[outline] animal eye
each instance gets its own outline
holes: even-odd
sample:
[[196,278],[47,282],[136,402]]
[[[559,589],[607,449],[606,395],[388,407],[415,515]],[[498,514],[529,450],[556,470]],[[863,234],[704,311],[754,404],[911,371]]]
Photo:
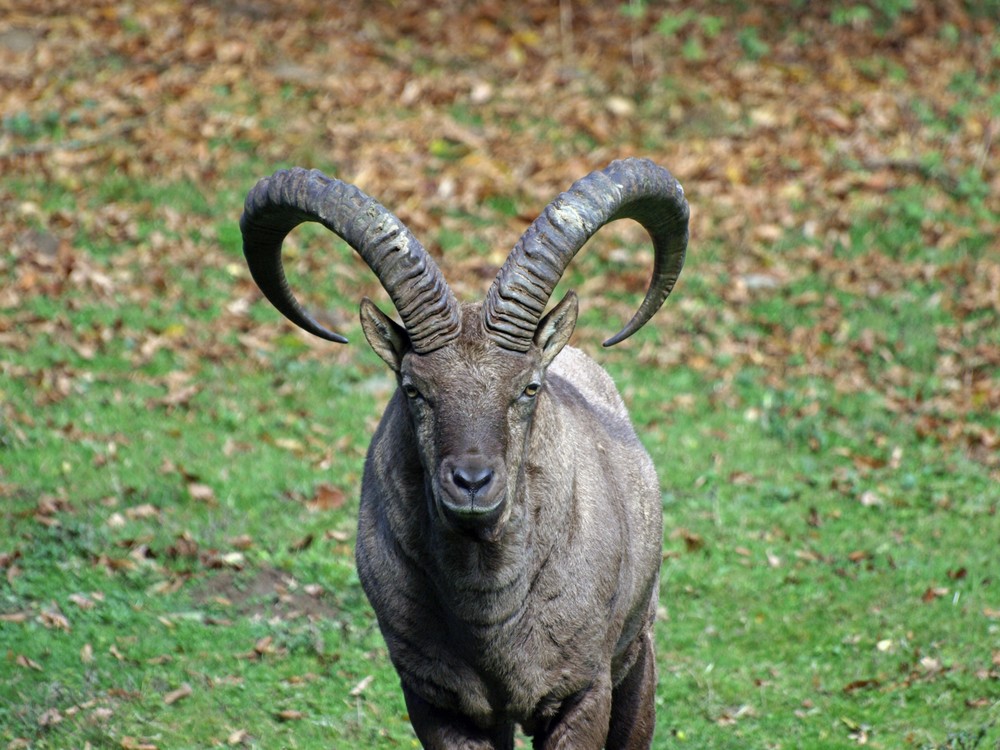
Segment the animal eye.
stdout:
[[540,388],[540,383],[532,382],[527,385],[524,389],[523,394],[527,397],[532,398],[536,396]]
[[406,396],[411,399],[414,399],[420,396],[419,390],[411,383],[404,383],[402,388]]

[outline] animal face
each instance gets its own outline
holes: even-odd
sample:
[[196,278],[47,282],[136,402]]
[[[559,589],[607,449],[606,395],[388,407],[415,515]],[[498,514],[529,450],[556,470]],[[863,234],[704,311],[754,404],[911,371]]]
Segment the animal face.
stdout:
[[371,346],[396,373],[417,442],[417,447],[437,518],[448,530],[483,540],[494,540],[501,535],[522,478],[525,451],[538,402],[544,395],[546,369],[571,336],[578,312],[575,295],[568,295],[538,326],[532,345],[525,353],[502,348],[483,335],[480,305],[465,307],[461,336],[449,345],[428,353],[418,353],[409,345],[405,331],[368,302],[362,304],[362,322]]

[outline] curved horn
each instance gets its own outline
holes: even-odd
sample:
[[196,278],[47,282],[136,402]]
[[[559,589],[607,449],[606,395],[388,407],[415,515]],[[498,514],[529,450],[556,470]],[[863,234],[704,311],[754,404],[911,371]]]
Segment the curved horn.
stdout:
[[281,171],[259,181],[247,196],[240,225],[243,236],[243,250],[253,278],[269,301],[292,322],[317,336],[344,344],[347,338],[325,328],[303,309],[290,290],[281,261],[281,246],[286,235],[299,224],[309,220],[320,223],[346,241],[363,259],[376,275],[398,311],[417,353],[426,353],[442,346],[458,336],[460,324],[458,304],[437,265],[408,229],[387,209],[356,187],[326,176],[317,170],[294,169]]
[[491,339],[503,348],[519,351],[528,350],[551,293],[571,260],[586,242],[605,224],[621,218],[630,218],[640,223],[650,235],[654,248],[654,263],[651,281],[643,301],[631,320],[619,333],[604,342],[605,347],[615,344],[631,335],[650,319],[670,293],[683,267],[688,238],[689,208],[681,186],[667,170],[646,159],[627,159],[613,162],[603,170],[593,172],[579,180],[552,202],[522,235],[488,291],[483,310],[484,324]]

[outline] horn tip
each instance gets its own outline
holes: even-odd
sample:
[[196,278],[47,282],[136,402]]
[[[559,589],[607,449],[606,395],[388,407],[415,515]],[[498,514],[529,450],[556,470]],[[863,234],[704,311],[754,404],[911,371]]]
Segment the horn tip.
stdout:
[[622,330],[617,334],[606,340],[602,344],[603,347],[608,348],[619,343],[630,336],[632,332],[626,332],[626,330]]
[[318,336],[324,339],[335,343],[344,344],[348,344],[349,340],[344,336],[328,330],[324,328],[321,332],[313,332]]

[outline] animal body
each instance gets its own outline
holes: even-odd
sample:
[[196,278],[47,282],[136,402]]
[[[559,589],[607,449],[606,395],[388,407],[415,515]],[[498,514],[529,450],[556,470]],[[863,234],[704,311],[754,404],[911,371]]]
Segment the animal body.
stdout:
[[458,304],[434,261],[396,217],[358,189],[315,171],[293,169],[262,180],[248,195],[241,223],[245,253],[254,279],[271,302],[298,326],[334,341],[345,339],[320,325],[295,301],[281,266],[281,244],[286,234],[301,221],[319,221],[352,245],[377,275],[403,320],[398,324],[365,298],[361,304],[362,328],[370,344],[395,374],[398,383],[370,445],[362,484],[356,555],[358,572],[397,670],[413,728],[426,749],[512,749],[518,725],[540,749],[649,748],[653,734],[656,673],[652,637],[662,545],[662,514],[658,479],[611,378],[592,359],[567,344],[577,320],[577,300],[572,291],[546,313],[549,297],[570,260],[603,224],[628,217],[645,226],[654,244],[654,266],[649,289],[635,316],[606,346],[630,336],[654,314],[676,283],[687,247],[688,208],[681,187],[667,171],[647,160],[628,159],[589,174],[552,202],[521,237],[481,303]]

